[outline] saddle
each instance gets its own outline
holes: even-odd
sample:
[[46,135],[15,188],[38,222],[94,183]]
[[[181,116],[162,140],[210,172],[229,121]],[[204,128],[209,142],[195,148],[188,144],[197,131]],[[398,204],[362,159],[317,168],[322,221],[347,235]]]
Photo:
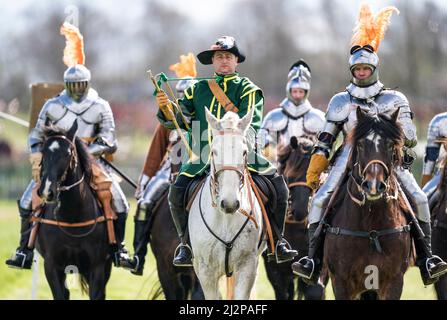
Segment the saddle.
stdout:
[[[274,187],[270,181],[265,177],[261,175],[252,175],[253,180],[258,188],[259,189],[261,198],[264,205],[268,204],[268,210],[273,213],[276,209],[276,203],[277,195]],[[207,175],[200,175],[202,176],[195,177],[188,185],[186,189],[185,196],[183,202],[185,208],[188,213],[193,202],[199,191],[206,179]]]

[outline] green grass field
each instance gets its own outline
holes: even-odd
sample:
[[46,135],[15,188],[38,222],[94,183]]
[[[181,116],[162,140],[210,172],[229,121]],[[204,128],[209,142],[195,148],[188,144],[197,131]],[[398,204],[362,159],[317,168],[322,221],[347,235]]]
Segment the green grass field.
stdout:
[[[0,285],[0,299],[31,299],[33,271],[24,271],[7,268],[4,262],[14,251],[18,241],[19,221],[14,201],[0,201]],[[113,268],[112,275],[107,288],[107,299],[148,299],[158,286],[158,278],[153,257],[151,253],[143,277],[138,277],[125,270]],[[406,273],[404,291],[401,299],[436,299],[432,286],[424,287],[420,279],[417,268],[412,268]],[[255,289],[255,295],[257,299],[274,299],[273,290],[265,275],[263,263],[261,261]],[[42,258],[39,258],[37,282],[37,299],[52,299],[51,293],[43,272]],[[127,226],[126,243],[131,245],[133,236],[133,221],[129,217]],[[87,299],[87,296],[81,294],[80,289],[75,287],[71,292],[71,299]],[[333,299],[333,294],[330,285],[327,289],[327,299]],[[135,207],[135,203],[131,202],[131,213]]]

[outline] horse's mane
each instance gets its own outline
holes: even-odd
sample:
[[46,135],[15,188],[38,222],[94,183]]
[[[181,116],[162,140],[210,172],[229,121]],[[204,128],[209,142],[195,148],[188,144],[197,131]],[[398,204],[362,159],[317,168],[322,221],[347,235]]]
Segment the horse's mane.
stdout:
[[[348,136],[348,141],[354,146],[363,138],[369,134],[374,132],[385,138],[391,140],[394,145],[396,150],[400,151],[404,145],[405,137],[403,129],[400,123],[393,120],[390,116],[385,114],[371,115],[363,113],[362,117],[358,121],[353,131]],[[396,152],[396,164],[401,164],[401,152]],[[353,152],[357,151],[354,147]]]
[[283,174],[286,177],[298,177],[302,172],[307,170],[307,166],[305,167],[302,165],[306,158],[309,159],[311,149],[313,145],[313,141],[307,138],[301,137],[299,138],[291,139],[291,143],[284,145],[280,147],[277,154],[279,165],[279,172]]
[[[81,168],[81,170],[84,174],[84,180],[88,183],[90,183],[92,176],[92,169],[91,167],[94,160],[88,151],[84,142],[80,138],[76,137],[74,141],[78,158],[78,163]],[[61,135],[67,137],[67,131],[57,127],[53,125],[43,127],[43,133],[46,139],[56,136]]]

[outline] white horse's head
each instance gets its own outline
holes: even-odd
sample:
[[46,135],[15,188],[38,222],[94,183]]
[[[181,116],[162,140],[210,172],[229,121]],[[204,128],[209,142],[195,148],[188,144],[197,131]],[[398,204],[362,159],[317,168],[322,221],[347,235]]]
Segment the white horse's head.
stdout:
[[246,133],[252,120],[254,108],[241,119],[236,113],[231,112],[227,112],[223,118],[219,120],[215,117],[206,109],[206,117],[212,132],[213,141],[210,147],[211,155],[211,174],[213,186],[215,193],[215,202],[224,213],[235,213],[239,208],[241,201],[240,191],[245,184],[244,173],[246,168],[248,149]]

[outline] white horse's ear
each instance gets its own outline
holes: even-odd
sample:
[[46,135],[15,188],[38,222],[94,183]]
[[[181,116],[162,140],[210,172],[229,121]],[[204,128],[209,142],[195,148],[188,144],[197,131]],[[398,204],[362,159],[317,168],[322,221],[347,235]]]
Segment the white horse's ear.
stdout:
[[254,112],[254,107],[252,107],[248,113],[242,118],[240,120],[238,124],[238,128],[242,130],[243,131],[245,131],[250,124],[251,124]]
[[218,130],[218,120],[205,106],[205,110],[206,118],[208,123],[211,127],[212,129],[217,130]]

